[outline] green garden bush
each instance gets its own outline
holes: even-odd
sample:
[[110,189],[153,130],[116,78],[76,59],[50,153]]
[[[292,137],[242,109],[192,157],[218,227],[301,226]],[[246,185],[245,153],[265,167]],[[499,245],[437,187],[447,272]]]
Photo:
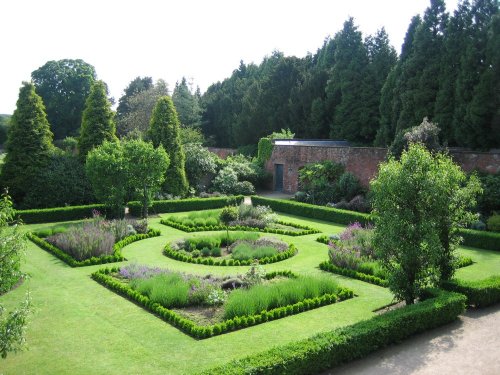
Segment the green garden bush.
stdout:
[[500,275],[496,275],[486,279],[477,281],[465,281],[457,279],[445,282],[441,285],[444,289],[464,294],[467,298],[467,304],[480,308],[492,305],[496,303],[500,302]]
[[92,205],[74,206],[42,209],[16,210],[16,217],[21,220],[26,224],[45,223],[76,220],[90,218],[93,216],[93,211],[105,212],[105,207],[101,204],[96,204]]

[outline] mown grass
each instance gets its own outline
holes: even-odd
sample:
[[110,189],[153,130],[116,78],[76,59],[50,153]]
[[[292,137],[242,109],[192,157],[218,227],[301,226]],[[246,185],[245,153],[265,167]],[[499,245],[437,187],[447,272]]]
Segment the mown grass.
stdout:
[[[333,274],[328,275],[340,285],[353,289],[357,297],[346,301],[204,340],[195,340],[136,305],[91,280],[90,274],[103,266],[93,266],[74,269],[29,242],[23,270],[31,275],[31,279],[25,282],[18,288],[0,297],[0,303],[11,310],[21,300],[26,292],[30,290],[35,308],[27,332],[28,350],[8,356],[0,365],[0,372],[4,374],[122,374],[126,373],[161,374],[189,374],[274,347],[307,338],[315,334],[371,318],[375,315],[373,311],[392,302],[392,296],[387,289]],[[124,248],[123,253],[129,262],[135,262],[200,275],[233,275],[246,272],[246,267],[213,267],[176,261],[161,254],[163,247],[170,241],[186,237],[184,232],[159,224],[160,218],[150,219],[150,226],[161,231],[162,236],[136,242]],[[299,250],[297,255],[284,261],[264,266],[267,271],[289,270],[304,275],[324,274],[318,268],[319,263],[328,259],[326,246],[315,241],[317,234],[299,237],[274,236],[295,244]],[[481,279],[497,273],[500,268],[500,253],[464,248],[459,253],[472,257],[476,263],[457,272],[460,279]],[[279,215],[282,220],[313,226],[326,234],[340,233],[344,227],[317,220],[311,220],[289,215]],[[25,230],[36,230],[61,224],[53,223],[26,226]]]

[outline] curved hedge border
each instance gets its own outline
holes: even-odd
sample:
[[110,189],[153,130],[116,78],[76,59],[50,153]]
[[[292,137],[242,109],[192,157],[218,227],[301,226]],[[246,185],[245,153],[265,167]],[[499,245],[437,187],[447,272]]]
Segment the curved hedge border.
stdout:
[[246,226],[231,226],[227,227],[223,225],[195,226],[189,226],[173,221],[166,219],[162,219],[159,223],[187,232],[212,231],[228,230],[233,231],[249,231],[270,233],[293,236],[299,236],[320,233],[320,231],[305,225],[298,224],[281,221],[275,222],[278,224],[290,226],[303,230],[301,231],[293,231],[280,229],[266,228],[258,228]]
[[[272,199],[256,196],[252,196],[252,202],[255,204],[270,206],[273,210],[285,213],[316,219],[328,221],[335,223],[347,225],[356,221],[362,224],[372,222],[371,215],[352,211],[344,210],[298,202]],[[484,249],[500,251],[500,233],[474,230],[468,229],[460,229],[459,232],[464,239],[463,245]]]
[[307,339],[276,347],[269,350],[204,371],[204,375],[225,374],[223,375],[244,374],[308,374],[321,373],[341,364],[364,357],[377,350],[398,342],[415,334],[438,327],[453,321],[465,310],[465,296],[457,293],[433,290],[431,298],[419,303],[394,310],[354,324],[319,334]]
[[[225,259],[221,260],[211,257],[201,257],[193,258],[192,256],[188,256],[178,251],[171,249],[168,244],[164,249],[164,255],[170,258],[180,261],[189,263],[216,266],[247,266],[252,264],[255,260],[243,260]],[[292,257],[299,251],[292,243],[287,250],[270,257],[265,257],[258,260],[259,264],[266,264],[278,262]]]
[[370,215],[353,211],[342,210],[334,208],[314,205],[298,202],[267,198],[256,196],[251,197],[253,205],[263,205],[271,207],[273,210],[285,213],[337,223],[347,225],[351,223],[358,222],[362,224],[366,224],[370,222]]
[[[306,299],[295,304],[264,311],[257,315],[236,317],[217,324],[203,326],[197,325],[190,320],[183,317],[179,314],[158,304],[153,302],[147,297],[134,290],[130,286],[115,279],[108,274],[115,272],[119,272],[119,267],[107,268],[99,270],[91,275],[94,280],[115,292],[129,299],[148,310],[192,337],[202,339],[211,337],[244,328],[296,314],[316,308],[348,299],[354,296],[351,290],[344,288],[340,288],[338,294],[326,294],[322,296],[311,299]],[[281,271],[266,275],[266,278],[272,278],[278,275],[298,277],[290,271]]]
[[39,209],[16,210],[15,213],[17,219],[21,219],[25,224],[44,223],[62,221],[68,221],[89,218],[93,217],[93,210],[101,211],[101,213],[105,212],[105,206],[102,204],[96,204],[92,205],[72,206],[55,208]]
[[321,270],[345,276],[356,279],[376,285],[384,287],[388,287],[388,281],[375,276],[359,272],[346,268],[339,267],[334,265],[327,261],[323,261],[325,262],[320,263],[319,267]]
[[457,292],[466,295],[468,305],[472,305],[478,308],[489,306],[494,304],[500,302],[500,274],[486,279],[477,281],[466,281],[455,279],[443,283],[442,287],[447,290]]
[[145,234],[138,234],[129,236],[114,244],[113,249],[114,250],[113,255],[109,255],[98,257],[94,257],[81,261],[75,259],[65,252],[44,240],[43,238],[39,237],[34,233],[28,233],[27,236],[31,241],[43,249],[47,251],[63,261],[72,267],[78,267],[117,262],[126,260],[120,250],[131,243],[141,240],[153,237],[160,236],[161,232],[159,230],[151,229]]
[[[243,201],[244,197],[242,194],[237,196],[202,198],[193,198],[174,200],[165,200],[153,201],[149,209],[151,213],[157,213],[155,214],[163,213],[189,211],[196,210],[201,210],[221,208],[229,204],[235,203],[239,204]],[[141,215],[142,205],[139,201],[132,201],[127,204],[130,214],[137,217]]]

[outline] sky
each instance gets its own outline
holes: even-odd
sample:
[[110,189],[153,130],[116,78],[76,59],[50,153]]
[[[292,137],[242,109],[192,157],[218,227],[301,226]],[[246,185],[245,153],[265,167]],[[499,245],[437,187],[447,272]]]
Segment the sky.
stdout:
[[[13,114],[22,81],[29,81],[32,72],[51,60],[70,59],[82,59],[95,67],[98,77],[108,84],[111,96],[118,100],[126,86],[137,76],[149,76],[167,81],[171,90],[184,75],[204,92],[210,85],[230,76],[241,60],[258,64],[276,49],[288,56],[304,57],[308,52],[314,53],[321,47],[326,37],[332,36],[341,29],[345,20],[352,16],[365,37],[383,27],[388,31],[391,42],[399,53],[409,22],[414,15],[423,14],[431,0],[245,0],[162,0],[42,0],[1,0],[0,5],[0,114]],[[457,0],[445,0],[450,13],[456,8]]]

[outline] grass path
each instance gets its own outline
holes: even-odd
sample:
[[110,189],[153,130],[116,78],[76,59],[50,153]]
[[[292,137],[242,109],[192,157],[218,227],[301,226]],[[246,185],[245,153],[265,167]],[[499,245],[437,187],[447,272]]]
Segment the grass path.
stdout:
[[[372,311],[391,302],[392,297],[387,289],[340,276],[332,275],[342,285],[353,289],[358,297],[340,303],[204,340],[195,340],[132,303],[108,290],[90,279],[90,274],[103,266],[72,268],[29,242],[24,270],[30,274],[32,279],[0,298],[0,304],[12,309],[29,288],[36,309],[31,319],[27,334],[29,349],[0,361],[0,374],[170,374],[191,373],[238,358],[307,337],[374,316]],[[150,226],[162,230],[162,236],[136,242],[124,248],[123,253],[128,260],[198,274],[233,274],[246,272],[247,267],[216,267],[189,264],[173,260],[162,255],[162,248],[170,240],[192,235],[159,224],[160,217],[150,220]],[[284,261],[265,266],[267,271],[288,269],[305,274],[319,273],[318,264],[327,258],[326,246],[315,241],[318,234],[300,237],[276,236],[287,241],[293,241],[300,251],[297,255]],[[458,272],[462,277],[471,278],[479,272],[482,278],[486,277],[482,270],[488,273],[500,270],[500,258],[499,254],[463,248],[462,253],[480,259],[476,265]],[[327,234],[340,232],[343,227],[319,221],[302,219],[288,215],[281,215],[288,220],[314,226]],[[31,230],[54,224],[26,226]]]

